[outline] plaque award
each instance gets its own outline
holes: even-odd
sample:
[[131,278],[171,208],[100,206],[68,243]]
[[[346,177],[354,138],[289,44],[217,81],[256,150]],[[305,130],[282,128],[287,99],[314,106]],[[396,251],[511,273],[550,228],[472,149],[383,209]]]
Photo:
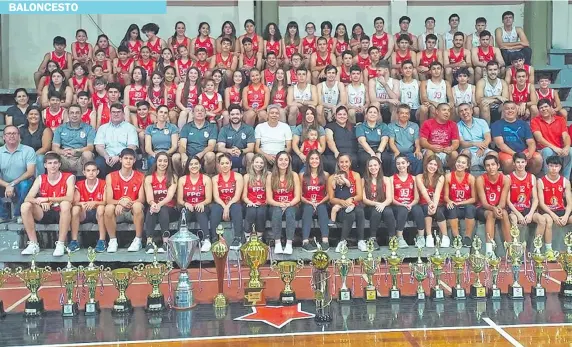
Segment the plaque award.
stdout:
[[498,285],[499,271],[500,263],[502,258],[497,257],[495,252],[496,244],[494,240],[491,240],[492,247],[493,251],[492,253],[487,255],[486,260],[490,270],[492,279],[492,284],[490,289],[487,295],[493,300],[501,299],[501,291]]
[[49,266],[43,267],[37,267],[35,260],[37,253],[33,255],[30,268],[24,270],[20,267],[15,269],[15,276],[21,279],[30,292],[30,295],[26,301],[25,306],[24,315],[27,317],[34,317],[42,315],[45,312],[43,299],[38,296],[38,291],[44,281],[48,279],[51,273],[51,269]]
[[313,281],[314,298],[316,306],[316,310],[315,319],[318,324],[324,324],[332,321],[331,304],[332,299],[329,288],[330,275],[328,269],[330,259],[327,253],[322,250],[320,243],[317,243],[318,250],[314,254],[312,258],[311,265],[313,266],[312,283]]
[[443,271],[444,264],[448,257],[440,254],[439,250],[441,242],[441,237],[437,234],[435,237],[435,253],[429,257],[431,268],[435,276],[435,286],[431,290],[430,296],[434,300],[440,301],[444,300],[444,292],[440,284],[440,279]]
[[[543,244],[542,235],[536,235],[533,241],[534,251],[529,257],[533,259],[534,263],[534,268],[536,283],[531,289],[531,297],[539,299],[545,299],[546,295],[546,291],[542,284],[542,279],[544,270],[544,266],[543,264],[546,260],[546,255],[541,252],[541,249]],[[559,254],[555,254],[556,258]]]
[[228,301],[224,294],[224,275],[226,268],[226,264],[229,252],[229,248],[224,237],[224,230],[223,225],[219,224],[216,229],[216,234],[218,235],[219,239],[212,245],[211,250],[215,264],[216,271],[217,277],[217,284],[218,292],[215,296],[213,301],[213,305],[216,310],[224,310],[228,304]]
[[88,289],[88,297],[86,302],[85,307],[84,315],[88,316],[92,316],[96,315],[100,313],[100,309],[99,302],[95,299],[96,293],[97,282],[101,280],[102,273],[104,269],[102,265],[98,267],[94,264],[97,254],[93,248],[89,247],[87,251],[87,256],[89,263],[87,267],[80,266],[79,269],[80,272],[83,276],[83,280]]
[[486,258],[480,251],[482,245],[482,241],[479,237],[475,235],[472,242],[472,249],[471,253],[468,258],[471,270],[475,275],[475,282],[472,284],[470,289],[471,293],[471,297],[474,299],[486,299],[486,288],[482,284],[480,280],[480,273],[484,270],[486,262]]
[[143,274],[147,281],[152,287],[152,292],[148,295],[145,310],[147,312],[159,312],[166,309],[164,296],[160,290],[160,285],[163,281],[163,279],[173,268],[172,263],[168,262],[164,264],[158,262],[157,256],[158,252],[158,248],[154,242],[152,245],[154,250],[152,263],[143,266],[138,270]]
[[425,300],[425,293],[422,282],[427,278],[428,274],[428,266],[422,261],[421,256],[422,252],[422,248],[418,248],[418,257],[416,263],[409,263],[411,273],[412,273],[414,278],[417,280],[418,284],[416,294],[418,300]]
[[78,305],[74,300],[74,288],[77,286],[79,269],[71,264],[71,251],[68,247],[66,249],[68,260],[67,264],[65,268],[57,268],[57,272],[60,273],[61,280],[65,288],[65,300],[62,307],[62,317],[70,317],[77,316],[79,312]]
[[244,306],[251,306],[266,305],[266,299],[263,291],[264,285],[260,278],[259,266],[265,264],[268,258],[269,250],[267,245],[260,241],[253,224],[252,232],[249,241],[244,244],[240,249],[242,257],[247,265],[250,269],[250,278],[244,290]]
[[513,225],[510,230],[510,233],[512,237],[512,242],[504,241],[505,248],[507,251],[507,259],[509,259],[512,265],[513,283],[509,285],[509,291],[508,295],[511,299],[520,300],[524,299],[523,292],[523,287],[519,284],[520,269],[522,261],[526,247],[526,242],[520,242],[519,235],[520,237],[520,231],[517,225]]
[[392,281],[392,285],[390,289],[390,300],[399,300],[401,297],[400,291],[397,285],[398,283],[397,277],[399,273],[400,267],[403,261],[404,257],[397,254],[398,245],[397,236],[392,236],[389,241],[389,250],[392,252],[387,256],[385,258],[389,265],[389,270],[391,277]]
[[341,258],[336,260],[334,262],[340,274],[341,280],[341,287],[338,293],[338,299],[340,303],[350,303],[352,299],[352,294],[346,283],[348,275],[350,270],[353,265],[353,261],[347,258],[348,248],[346,244],[344,244],[340,252]]
[[561,282],[560,296],[566,298],[572,298],[572,232],[568,232],[564,238],[564,242],[567,248],[566,252],[561,252],[557,258],[562,267],[566,273],[566,277],[565,281]]
[[297,272],[303,268],[304,264],[303,260],[299,259],[297,262],[293,261],[284,261],[278,262],[275,260],[272,261],[270,266],[271,270],[277,272],[284,283],[284,289],[280,293],[279,300],[281,304],[286,305],[292,305],[296,303],[296,296],[292,288],[291,284],[295,277]]
[[453,247],[455,250],[454,254],[451,257],[453,265],[455,276],[455,285],[452,289],[452,294],[453,298],[458,300],[462,300],[466,299],[466,294],[465,289],[462,285],[462,275],[464,271],[467,259],[469,255],[467,254],[463,255],[461,252],[462,246],[462,236],[458,236],[453,239]]
[[373,253],[374,248],[372,240],[367,240],[367,249],[368,253],[366,259],[360,257],[359,261],[361,265],[363,273],[365,273],[367,278],[367,284],[364,290],[364,300],[367,302],[375,302],[377,299],[377,288],[375,287],[373,277],[378,269],[380,262],[380,260],[373,257]]

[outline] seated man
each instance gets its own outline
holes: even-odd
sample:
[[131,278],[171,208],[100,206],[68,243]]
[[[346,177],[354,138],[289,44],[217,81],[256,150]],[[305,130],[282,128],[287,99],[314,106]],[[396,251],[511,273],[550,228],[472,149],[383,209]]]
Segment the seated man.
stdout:
[[336,64],[336,60],[335,56],[332,52],[328,51],[327,39],[325,37],[321,37],[317,39],[317,51],[311,54],[309,67],[311,72],[311,80],[312,84],[317,85],[320,81],[324,80],[326,76],[325,71],[326,66]]
[[271,51],[266,54],[265,60],[265,69],[261,72],[262,76],[262,83],[270,89],[272,89],[275,77],[276,72],[279,67],[277,59],[276,53]]
[[461,104],[468,104],[473,110],[473,116],[480,116],[480,111],[476,103],[475,92],[475,85],[468,83],[470,75],[468,69],[464,68],[460,68],[456,74],[456,78],[457,84],[452,88],[452,92],[454,100],[454,115],[455,119],[459,119],[459,109],[458,109]]
[[450,49],[454,47],[455,36],[459,33],[463,34],[463,45],[465,40],[465,35],[459,30],[460,19],[459,14],[454,13],[449,16],[448,24],[450,25],[450,30],[446,32],[442,35],[443,40],[440,42],[439,47],[441,50],[445,52]]
[[532,51],[525,33],[522,27],[518,27],[514,26],[514,13],[511,11],[507,11],[502,14],[503,26],[496,29],[495,32],[495,36],[497,47],[499,47],[502,53],[503,58],[506,61],[510,61],[510,55],[519,52],[523,54],[526,64],[531,65],[531,59]]
[[419,124],[419,119],[417,114],[420,107],[420,84],[418,80],[414,78],[415,69],[412,61],[408,60],[409,61],[403,61],[401,65],[402,78],[399,82],[399,86],[400,102],[409,106],[410,112],[410,120],[415,123]]
[[81,122],[81,108],[77,105],[71,105],[68,111],[69,117],[69,122],[62,124],[55,130],[52,145],[52,151],[61,156],[61,171],[74,172],[77,176],[81,176],[84,164],[94,160],[94,142],[96,134],[95,130],[88,124]]
[[533,137],[530,126],[524,121],[517,119],[516,104],[511,101],[507,101],[502,105],[503,113],[503,118],[495,122],[491,126],[491,133],[499,154],[501,166],[505,174],[509,174],[514,171],[513,162],[513,157],[515,153],[525,152],[528,163],[528,171],[536,175],[539,173],[542,167],[542,157],[536,150],[536,143]]
[[[482,17],[478,17],[475,21],[475,32],[467,36],[465,44],[465,48],[466,48],[470,51],[475,47],[479,46],[480,42],[480,33],[482,33],[485,29],[486,31],[487,22],[486,18]],[[491,37],[491,45],[495,46],[494,45],[494,38]]]
[[461,32],[456,32],[453,37],[453,47],[444,51],[444,57],[443,57],[445,69],[445,78],[452,86],[453,82],[453,79],[459,69],[465,68],[469,73],[469,83],[474,84],[474,71],[472,67],[471,52],[463,47],[465,38],[465,35]]
[[402,104],[397,107],[397,120],[389,124],[389,150],[382,153],[382,163],[385,176],[391,176],[396,173],[395,169],[394,158],[401,154],[405,154],[410,162],[411,170],[411,174],[416,175],[422,173],[422,156],[419,138],[419,126],[415,123],[410,121],[411,111],[410,107],[406,104]]
[[[121,86],[117,83],[109,83],[106,88],[107,88],[107,93],[105,98],[97,108],[97,125],[96,129],[99,129],[102,125],[110,122],[111,118],[111,105],[116,104],[120,104],[121,90]],[[122,105],[125,117],[125,121],[129,122],[129,118],[130,112],[128,107]],[[95,94],[91,97],[95,99]]]
[[[36,253],[40,250],[35,227],[36,222],[43,224],[54,224],[59,223],[59,230],[58,239],[53,255],[55,257],[63,256],[66,250],[65,243],[70,224],[71,216],[71,208],[74,192],[75,176],[70,173],[64,173],[60,171],[61,161],[59,154],[51,152],[47,152],[44,158],[44,164],[47,173],[37,177],[32,186],[24,202],[21,207],[24,227],[29,240],[28,245],[21,253],[23,255],[32,255]],[[68,246],[70,250],[75,251],[79,249],[79,245],[77,241],[72,239]]]
[[538,114],[537,102],[538,103],[535,86],[527,82],[526,70],[520,68],[516,73],[516,83],[509,85],[509,99],[517,104],[517,114],[521,120],[522,119],[526,121],[531,119],[531,117],[536,117]]
[[523,69],[526,74],[526,82],[534,85],[535,81],[535,72],[534,67],[526,64],[525,63],[524,55],[520,52],[516,52],[511,55],[511,66],[507,69],[505,77],[505,81],[510,85],[516,83],[516,74],[519,69]]
[[501,104],[509,100],[509,90],[508,86],[504,80],[498,78],[499,71],[499,67],[498,63],[494,61],[490,61],[486,66],[487,72],[487,76],[479,80],[476,85],[475,97],[481,113],[480,117],[487,121],[489,124],[499,119],[500,117],[500,112],[499,108]]
[[144,179],[144,174],[138,171],[134,170],[136,155],[134,150],[130,148],[124,148],[120,154],[120,159],[121,167],[119,171],[115,171],[107,175],[105,183],[105,204],[104,219],[105,227],[109,235],[109,244],[107,250],[108,253],[115,253],[118,247],[118,243],[116,233],[118,223],[133,223],[135,227],[135,237],[128,249],[129,252],[136,252],[142,249],[142,242],[144,218],[144,207],[145,197],[143,185]]
[[[0,148],[0,198],[10,199],[14,204],[14,213],[13,218],[17,218],[19,223],[21,223],[21,218],[20,207],[24,200],[33,182],[33,177],[36,170],[36,154],[33,148],[20,144],[20,133],[18,128],[12,125],[8,125],[4,130],[3,137],[5,145]],[[5,210],[5,203],[0,203],[0,223],[8,222],[8,211]]]
[[443,65],[439,62],[433,62],[430,66],[430,71],[431,77],[427,80],[420,82],[420,91],[421,105],[419,109],[419,119],[420,125],[429,118],[435,117],[436,109],[438,105],[444,103],[449,105],[452,110],[454,105],[454,100],[450,83],[442,78]]
[[[296,72],[297,84],[293,85],[288,88],[287,99],[287,113],[288,117],[287,121],[290,126],[294,126],[301,122],[300,107],[305,106],[309,106],[316,107],[318,104],[318,98],[317,87],[308,82],[308,71],[304,68],[299,68]],[[320,119],[318,114],[318,123],[325,125],[326,121],[325,119]],[[283,123],[286,120],[282,120]]]
[[[543,212],[547,222],[545,234],[552,235],[552,229],[553,225],[564,227],[572,223],[572,193],[569,179],[560,174],[562,167],[562,158],[558,156],[551,156],[546,159],[546,165],[548,169],[546,175],[537,181],[539,200],[539,212]],[[547,251],[552,249],[552,245],[546,244]]]
[[566,120],[568,115],[567,110],[563,109],[560,99],[558,91],[550,88],[551,80],[549,75],[545,74],[539,76],[539,89],[536,90],[538,100],[547,99],[550,103],[555,113],[562,115]]
[[276,154],[282,151],[291,152],[292,132],[289,126],[285,123],[279,121],[279,106],[274,104],[268,107],[268,122],[258,124],[255,129],[255,152],[264,156],[270,165],[274,165]]
[[491,34],[486,30],[480,33],[480,45],[471,49],[471,58],[475,71],[475,81],[478,81],[486,75],[486,68],[489,62],[493,61],[497,63],[499,67],[499,74],[504,75],[505,63],[499,49],[495,47],[491,44]]
[[502,232],[504,240],[512,240],[510,233],[510,221],[508,213],[506,209],[510,186],[510,178],[499,172],[500,167],[498,157],[491,155],[487,155],[484,160],[484,164],[486,172],[477,178],[476,183],[476,189],[478,197],[477,218],[480,222],[485,222],[486,240],[486,254],[494,253],[492,241],[495,239],[495,225],[497,220],[501,221]]
[[572,170],[572,151],[570,151],[571,141],[567,126],[567,120],[553,111],[548,100],[544,99],[538,102],[538,107],[540,111],[540,115],[533,118],[530,124],[532,132],[536,141],[544,162],[543,170],[545,174],[547,173],[546,160],[548,157],[556,155],[562,158],[563,167],[561,172],[564,177],[569,178]]
[[227,153],[231,156],[232,169],[246,169],[254,157],[255,137],[254,128],[242,122],[242,110],[240,106],[235,104],[228,107],[229,117],[229,123],[221,128],[218,134],[217,145],[217,156]]
[[431,65],[435,62],[440,62],[442,65],[442,52],[436,48],[437,41],[438,39],[436,35],[432,34],[428,34],[425,39],[425,44],[427,48],[420,51],[416,58],[416,67],[418,76],[420,81],[424,81],[432,77],[431,70]]
[[[368,49],[369,60],[366,67],[363,71],[363,79],[365,84],[368,84],[368,80],[375,78],[377,74],[377,65],[380,61],[380,51],[378,47],[373,46]],[[387,62],[386,60],[383,61]]]
[[484,158],[489,155],[498,156],[497,153],[490,149],[489,146],[491,142],[491,135],[488,123],[482,119],[473,117],[473,111],[469,104],[464,103],[458,106],[458,111],[461,119],[457,124],[459,131],[461,153],[465,154],[471,159],[470,162],[472,167],[484,167]]
[[457,149],[459,148],[459,132],[456,124],[450,120],[451,112],[451,108],[447,103],[442,103],[437,106],[437,110],[435,118],[430,119],[422,123],[420,131],[420,144],[423,149],[424,160],[434,154],[442,161],[444,167],[453,168],[453,165],[458,155]]
[[407,16],[402,16],[399,20],[400,31],[394,34],[395,45],[394,49],[396,52],[399,48],[399,42],[402,34],[408,36],[410,44],[411,49],[416,52],[418,51],[417,42],[417,36],[409,32],[409,28],[411,20],[411,18]]
[[[412,42],[410,36],[405,34],[397,37],[397,46],[396,50],[392,53],[391,60],[391,76],[397,79],[401,77],[402,73],[402,64],[406,61],[417,62],[417,54],[411,47]],[[416,80],[418,78],[417,74],[417,70],[413,70],[413,76]]]
[[216,54],[214,58],[211,58],[209,69],[211,74],[213,73],[215,69],[220,69],[223,73],[223,77],[227,80],[231,80],[233,72],[237,69],[238,63],[238,58],[231,50],[233,43],[229,38],[223,37],[220,42],[220,46],[221,50],[220,53]]
[[[350,68],[350,83],[345,86],[348,100],[348,116],[350,123],[355,124],[358,122],[363,122],[365,111],[369,105],[369,97],[367,88],[365,84],[361,82],[362,77],[361,70],[356,64]],[[343,69],[342,65],[341,69]]]
[[95,249],[96,252],[101,253],[106,250],[106,233],[104,220],[105,200],[105,189],[106,185],[104,180],[97,178],[99,171],[94,161],[89,161],[83,165],[83,175],[86,179],[76,183],[72,210],[71,225],[72,239],[76,239],[79,232],[80,223],[93,223],[98,225],[99,233],[99,237]]

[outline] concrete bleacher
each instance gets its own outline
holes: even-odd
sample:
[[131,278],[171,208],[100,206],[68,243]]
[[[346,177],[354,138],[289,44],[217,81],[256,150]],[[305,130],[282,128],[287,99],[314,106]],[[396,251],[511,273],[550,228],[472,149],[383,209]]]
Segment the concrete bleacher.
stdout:
[[544,65],[534,66],[535,70],[536,80],[538,80],[538,74],[550,74],[552,82],[551,88],[552,88],[558,91],[563,107],[569,110],[572,109],[572,97],[570,91],[572,88],[572,67],[569,63],[572,59],[572,49],[550,49],[548,55],[548,64]]

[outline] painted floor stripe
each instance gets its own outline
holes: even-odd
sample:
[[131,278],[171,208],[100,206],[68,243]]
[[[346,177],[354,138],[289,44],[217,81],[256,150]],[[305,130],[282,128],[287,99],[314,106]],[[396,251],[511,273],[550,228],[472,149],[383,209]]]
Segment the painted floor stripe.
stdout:
[[525,347],[521,344],[508,333],[500,327],[489,318],[487,317],[486,317],[482,319],[488,324],[496,331],[512,344],[513,346],[518,347]]

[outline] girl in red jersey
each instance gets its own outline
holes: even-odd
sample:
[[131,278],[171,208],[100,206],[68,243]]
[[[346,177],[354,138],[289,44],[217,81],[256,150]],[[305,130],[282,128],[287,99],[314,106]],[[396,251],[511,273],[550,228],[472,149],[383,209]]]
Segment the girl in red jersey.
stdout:
[[264,31],[263,37],[264,41],[264,48],[263,53],[264,57],[267,57],[268,53],[271,52],[275,53],[277,61],[277,65],[280,66],[282,65],[283,57],[282,49],[283,45],[282,37],[279,29],[276,23],[268,23]]
[[537,98],[539,100],[543,99],[547,99],[550,103],[555,112],[561,115],[567,120],[568,112],[562,108],[562,104],[558,92],[550,88],[551,80],[550,76],[548,74],[544,74],[539,76],[539,89],[536,90]]
[[242,200],[246,206],[245,220],[247,228],[244,233],[249,233],[254,228],[260,238],[262,237],[266,228],[267,213],[266,196],[266,179],[268,175],[266,159],[260,154],[255,154],[250,165],[247,166],[247,172],[243,178],[244,186],[242,196]]
[[129,85],[131,81],[130,82],[130,77],[132,72],[135,65],[134,60],[129,57],[129,53],[128,49],[124,46],[120,46],[118,49],[118,56],[113,62],[113,72],[115,76],[117,81],[123,86]]
[[419,204],[419,194],[416,182],[414,178],[409,172],[410,162],[406,155],[401,154],[396,157],[395,162],[397,173],[390,177],[390,184],[389,188],[392,189],[393,202],[392,207],[396,220],[396,231],[399,248],[405,248],[409,247],[403,236],[403,232],[406,223],[409,218],[413,219],[417,229],[417,236],[415,242],[416,248],[423,248],[426,244],[424,236],[424,232],[425,224],[423,210]]
[[143,46],[143,41],[140,35],[140,30],[137,24],[131,24],[129,27],[120,44],[120,46],[127,47],[129,54],[129,58],[135,60],[139,60],[139,54],[140,50]]
[[[251,19],[247,19],[244,24],[245,33],[239,37],[239,42],[242,42],[243,39],[249,37],[252,41],[253,50],[256,54],[259,53],[263,53],[264,47],[264,42],[262,37],[256,34],[256,29],[254,21]],[[241,48],[241,53],[245,53],[244,52]]]
[[381,17],[376,17],[374,20],[374,27],[375,31],[371,37],[372,47],[377,47],[379,50],[381,59],[385,60],[389,60],[391,56],[394,46],[393,36],[384,31],[384,19]]
[[85,91],[81,91],[78,95],[77,99],[77,103],[80,107],[82,115],[81,120],[82,122],[90,125],[94,129],[96,129],[96,124],[97,120],[96,113],[96,109],[94,110],[89,107],[91,103],[89,93]]
[[470,158],[464,154],[460,154],[456,160],[455,165],[455,171],[446,174],[444,187],[445,191],[444,199],[447,206],[446,216],[451,228],[453,238],[459,236],[459,218],[465,218],[465,234],[463,238],[463,245],[466,247],[471,247],[472,243],[471,237],[474,229],[475,223],[476,209],[474,205],[476,201],[475,178],[469,173],[470,167]]
[[380,248],[377,242],[377,231],[381,226],[382,220],[385,225],[388,232],[388,236],[391,237],[395,235],[395,231],[396,223],[392,208],[390,208],[393,198],[392,196],[393,190],[389,188],[391,183],[389,177],[384,177],[381,160],[376,157],[372,157],[367,160],[364,176],[362,180],[364,209],[364,217],[370,221],[370,239],[373,243],[375,251]]
[[419,203],[425,217],[425,228],[426,238],[425,243],[426,247],[433,248],[435,244],[432,232],[432,227],[433,219],[435,219],[440,230],[441,246],[446,248],[450,247],[450,240],[447,234],[447,227],[444,213],[445,209],[443,197],[444,195],[444,183],[445,179],[440,160],[434,155],[430,155],[425,161],[425,166],[422,174],[417,175],[415,179],[419,193]]
[[151,53],[150,49],[146,46],[145,46],[141,48],[140,53],[140,59],[136,61],[135,65],[145,70],[146,72],[146,76],[149,76],[155,71],[156,63],[152,58],[151,60]]
[[151,76],[151,83],[148,88],[147,95],[147,100],[150,104],[151,110],[154,113],[158,106],[166,104],[166,96],[165,92],[166,92],[164,84],[164,77],[162,73],[156,70]]
[[215,83],[212,79],[208,79],[205,83],[204,93],[200,94],[198,99],[198,103],[204,107],[206,111],[207,121],[212,123],[216,123],[220,120],[221,112],[222,114],[223,103],[222,96],[216,91],[215,87]]
[[51,81],[51,73],[54,71],[59,69],[59,67],[58,63],[50,59],[47,63],[43,73],[39,80],[38,84],[37,85],[37,94],[40,95],[45,86],[49,85]]
[[180,130],[184,125],[192,120],[193,109],[198,103],[198,96],[202,93],[201,80],[201,74],[198,68],[192,66],[187,72],[187,76],[185,82],[178,85],[176,95],[176,102],[177,106],[181,111],[177,123]]
[[321,37],[322,37],[326,38],[327,42],[327,51],[330,53],[334,53],[334,52],[336,45],[336,40],[332,35],[332,27],[333,27],[332,23],[328,21],[323,21],[320,26],[321,30]]
[[169,111],[169,119],[172,124],[177,124],[178,117],[180,112],[176,104],[176,95],[177,91],[176,76],[176,69],[173,67],[166,67],[164,75],[164,82],[163,82],[165,94],[164,100]]
[[228,124],[229,120],[229,114],[227,110],[229,106],[235,104],[242,105],[242,92],[246,83],[246,78],[242,71],[237,70],[233,74],[232,81],[233,79],[233,84],[225,89],[224,94],[224,101],[225,109],[222,113],[222,119],[223,125]]
[[327,251],[329,249],[328,206],[327,202],[329,198],[327,192],[327,184],[329,176],[323,169],[323,165],[320,152],[313,150],[308,153],[308,168],[304,172],[299,174],[302,188],[301,200],[302,218],[302,227],[303,243],[302,247],[305,251],[314,252],[318,249],[315,240],[310,241],[309,238],[311,229],[313,225],[313,215],[316,213],[321,234],[321,240],[320,244],[323,251]]
[[[301,191],[299,176],[292,171],[290,155],[286,152],[282,151],[276,154],[275,164],[272,169],[271,174],[267,176],[266,183],[266,200],[271,209],[272,232],[275,242],[274,254],[286,254],[291,255],[293,251],[292,246],[292,242],[296,226],[296,222],[297,206],[300,201]],[[285,216],[286,224],[286,244],[283,249],[281,241],[282,227],[282,220]]]
[[161,55],[157,62],[157,64],[155,70],[158,71],[163,72],[166,67],[171,66],[175,67],[175,60],[173,56],[173,53],[170,48],[165,48],[161,51]]
[[38,69],[34,74],[34,81],[37,88],[39,83],[40,78],[45,74],[46,68],[49,61],[53,61],[57,63],[59,69],[60,69],[64,72],[66,77],[70,77],[72,70],[72,55],[65,51],[66,45],[66,39],[60,36],[56,36],[53,40],[54,51],[46,53]]
[[226,83],[223,83],[223,72],[219,69],[217,69],[212,72],[212,76],[211,79],[213,80],[214,84],[214,90],[220,94],[222,95],[224,93],[224,89],[222,89]]
[[101,104],[108,102],[108,97],[106,87],[108,82],[103,78],[96,78],[93,82],[93,89],[91,92],[92,96],[92,100],[93,110],[97,110]]
[[301,117],[301,124],[297,125],[292,131],[292,147],[293,167],[297,172],[301,172],[302,167],[307,160],[307,156],[301,149],[302,145],[306,140],[307,134],[310,128],[318,129],[318,146],[313,145],[314,148],[317,148],[320,153],[323,153],[326,147],[326,139],[325,130],[319,124],[317,118],[317,112],[315,108],[311,106],[305,106],[300,109]]
[[242,98],[244,114],[244,122],[252,126],[254,126],[256,119],[259,123],[267,121],[267,114],[266,109],[269,104],[270,94],[268,87],[262,84],[260,71],[255,68],[250,71],[250,83],[248,87],[244,88]]
[[145,44],[151,51],[151,58],[156,62],[158,61],[161,55],[162,49],[166,48],[166,43],[164,40],[157,36],[160,28],[157,24],[153,23],[146,23],[140,30],[146,35],[148,40]]
[[283,49],[282,47],[284,62],[284,66],[287,68],[292,66],[291,61],[292,57],[295,53],[299,53],[300,44],[301,40],[300,38],[298,25],[294,20],[288,23],[285,36],[283,40]]
[[191,66],[193,62],[190,58],[189,54],[189,50],[183,46],[178,46],[178,54],[179,58],[175,62],[176,72],[176,76],[180,82],[184,83],[188,70]]
[[88,66],[91,64],[93,53],[93,46],[89,43],[87,41],[88,38],[87,33],[84,29],[78,29],[75,36],[77,41],[72,43],[71,48],[72,59],[74,64],[79,63]]
[[285,72],[282,68],[278,68],[275,73],[275,77],[274,82],[270,91],[270,96],[271,104],[276,104],[280,105],[280,119],[282,122],[286,122],[286,107],[288,87],[286,81],[286,77]]
[[131,78],[132,82],[133,83],[125,87],[123,95],[124,95],[124,105],[129,108],[131,115],[132,116],[136,115],[137,108],[136,104],[140,101],[143,101],[147,99],[147,73],[145,69],[139,66],[134,68]]
[[200,22],[198,29],[198,36],[191,41],[191,50],[190,55],[192,60],[198,60],[197,53],[200,48],[205,49],[207,58],[213,57],[216,44],[214,39],[210,35],[210,25],[206,22]]
[[178,179],[177,196],[177,203],[186,209],[187,216],[187,220],[196,220],[199,226],[202,231],[202,235],[198,234],[199,237],[203,237],[201,248],[201,252],[209,252],[211,247],[209,223],[209,217],[210,205],[212,201],[212,182],[210,177],[201,173],[201,163],[199,158],[195,156],[189,159],[185,167],[185,175]]
[[65,76],[64,72],[58,69],[52,72],[50,78],[50,83],[43,88],[41,96],[41,106],[45,108],[50,106],[49,99],[49,94],[54,92],[58,92],[61,94],[62,102],[61,106],[65,108],[69,107],[73,100],[73,92],[72,88],[68,85],[68,81]]
[[222,50],[222,38],[228,38],[231,42],[231,48],[230,50],[237,58],[240,54],[240,50],[238,46],[237,47],[237,42],[236,29],[234,25],[231,21],[225,21],[222,25],[221,29],[221,33],[216,40],[216,52],[221,54]]
[[307,36],[302,39],[299,50],[303,57],[303,62],[304,66],[309,67],[310,65],[310,61],[312,54],[317,51],[317,37],[315,36],[315,32],[316,28],[314,23],[308,22],[305,27],[305,29]]
[[182,46],[187,48],[189,51],[191,41],[186,35],[186,26],[184,22],[178,21],[175,25],[175,31],[173,35],[167,40],[167,47],[169,47],[175,55],[175,59],[180,59],[180,56],[178,52],[178,47]]
[[229,154],[224,153],[217,158],[219,174],[212,177],[213,193],[213,203],[211,206],[210,220],[211,234],[213,234],[218,226],[222,221],[231,222],[234,230],[234,238],[230,246],[234,250],[238,250],[242,246],[243,230],[243,212],[241,200],[244,182],[241,174],[231,170],[232,166],[232,161]]
[[364,34],[364,30],[361,24],[357,23],[352,26],[352,30],[350,42],[350,49],[351,49],[353,53],[357,55],[361,49],[361,46],[362,38],[367,35]]
[[94,47],[94,51],[101,50],[105,51],[105,57],[110,60],[113,61],[117,56],[116,51],[114,47],[110,45],[107,35],[103,34],[102,34],[98,36],[96,44]]
[[339,23],[336,27],[334,41],[335,39],[335,44],[334,51],[337,61],[337,66],[341,66],[344,52],[350,49],[350,40],[348,34],[347,29],[344,23]]
[[516,84],[509,84],[509,100],[514,101],[517,106],[517,116],[521,119],[526,121],[533,117],[537,116],[539,112],[537,105],[538,101],[536,91],[533,84],[528,83],[525,69],[520,69],[516,71]]
[[111,61],[108,57],[107,59],[104,51],[100,49],[99,49],[95,51],[94,56],[94,66],[101,66],[103,74],[103,77],[109,82],[113,82],[112,65]]
[[87,70],[82,64],[76,63],[73,67],[74,75],[70,79],[70,84],[72,91],[74,95],[73,100],[77,101],[77,97],[79,92],[83,91],[87,91],[92,89],[91,82],[87,76]]
[[[150,169],[150,174],[145,178],[144,185],[146,200],[149,207],[145,219],[145,235],[147,240],[146,253],[151,255],[154,251],[153,248],[153,241],[158,245],[158,253],[165,253],[166,243],[169,236],[169,223],[178,221],[180,214],[176,207],[177,178],[174,172],[170,157],[164,152],[160,152],[155,155],[156,162]],[[154,230],[158,222],[160,226],[160,235]]]
[[[304,140],[302,143],[300,150],[306,159],[311,151],[317,151],[322,154],[325,148],[321,148],[319,140],[319,133],[317,127],[309,127],[303,135]],[[305,165],[303,169],[305,169]]]

